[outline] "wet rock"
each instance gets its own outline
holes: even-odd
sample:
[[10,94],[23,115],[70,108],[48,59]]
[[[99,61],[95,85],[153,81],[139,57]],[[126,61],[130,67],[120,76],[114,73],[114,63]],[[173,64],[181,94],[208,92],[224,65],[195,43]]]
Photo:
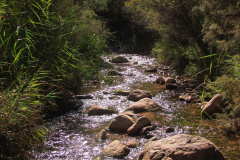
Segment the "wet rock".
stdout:
[[127,116],[134,117],[139,117],[141,115],[136,114],[131,111],[125,111],[121,114],[129,115]]
[[105,98],[102,96],[104,95],[97,95],[96,98],[101,99]]
[[133,111],[135,113],[145,112],[155,108],[158,107],[157,103],[151,99],[149,98],[144,98],[140,100],[139,101],[132,104],[124,111]]
[[118,90],[114,92],[116,93],[115,94],[124,96],[128,96],[130,94],[131,90]]
[[103,107],[96,105],[92,105],[94,106],[90,106],[90,107],[87,111],[87,112],[89,116],[100,115],[107,115],[116,114],[117,112],[112,109],[101,108]]
[[155,137],[153,137],[151,138],[150,138],[148,142],[153,141],[155,141],[160,140]]
[[177,86],[178,85],[174,84],[167,83],[166,86],[167,91],[168,90],[172,90],[177,88]]
[[147,135],[145,134],[149,133],[149,131],[151,131],[155,129],[157,127],[155,126],[146,126],[148,127],[143,127],[140,132],[139,135]]
[[157,68],[159,68],[157,66],[153,66],[145,70],[145,72],[157,72]]
[[165,132],[168,133],[174,132],[174,129],[170,127],[168,128],[166,128]]
[[156,79],[156,83],[161,84],[165,84],[165,79],[163,77],[159,77]]
[[161,69],[161,70],[166,71],[170,70],[168,69],[170,68],[164,68],[166,67],[162,68]]
[[181,79],[181,76],[176,76],[176,79],[179,80]]
[[222,154],[213,143],[206,139],[201,137],[184,134],[179,134],[181,135],[176,135],[171,137],[155,141],[151,141],[146,144],[143,150],[140,154],[138,158],[140,160],[158,159],[179,160],[223,160],[225,159],[223,155]]
[[151,121],[146,117],[144,116],[140,118],[132,125],[132,126],[128,128],[127,133],[132,136],[137,135],[138,135],[140,131],[143,127],[149,126],[151,125]]
[[190,103],[192,99],[192,97],[188,95],[183,95],[179,96],[179,98],[180,101],[186,101],[184,102]]
[[114,96],[110,96],[109,99],[113,100],[114,99],[120,99],[120,97],[118,96],[112,95]]
[[127,58],[120,56],[114,56],[110,61],[110,62],[115,63],[128,63],[129,62]]
[[91,95],[73,95],[72,97],[76,99],[93,99],[93,96]]
[[116,112],[112,110],[108,109],[105,109],[99,106],[95,105],[94,106],[90,106],[90,107],[87,111],[88,115],[91,116],[102,115],[106,115],[115,114]]
[[204,113],[208,115],[212,115],[213,114],[221,111],[221,107],[222,107],[224,103],[223,98],[221,94],[218,94],[216,95],[206,104],[202,110],[202,113]]
[[109,125],[109,129],[111,132],[120,133],[127,133],[128,128],[134,124],[134,122],[132,118],[131,117],[124,114],[121,114],[119,115],[113,119],[111,121]]
[[98,134],[98,139],[106,140],[105,139],[107,138],[107,134],[106,129],[102,129]]
[[110,94],[109,92],[105,91],[103,91],[104,96],[105,95]]
[[131,91],[128,96],[127,99],[131,101],[137,101],[144,98],[151,98],[152,96],[150,95],[152,94],[144,90],[137,89],[132,91]]
[[117,72],[118,71],[110,70],[107,72],[108,77],[109,76],[122,76],[122,74]]
[[176,80],[172,77],[168,77],[165,79],[165,83],[171,84],[176,83]]
[[131,148],[135,148],[140,145],[140,143],[134,139],[133,139],[129,141],[128,141],[126,145],[127,145],[127,147]]
[[154,135],[153,135],[149,132],[147,132],[144,136],[145,139],[150,139],[154,137]]
[[104,155],[105,155],[109,157],[118,158],[123,158],[129,154],[130,150],[127,146],[123,144],[118,140],[115,140],[109,144],[106,148],[105,147],[103,151]]

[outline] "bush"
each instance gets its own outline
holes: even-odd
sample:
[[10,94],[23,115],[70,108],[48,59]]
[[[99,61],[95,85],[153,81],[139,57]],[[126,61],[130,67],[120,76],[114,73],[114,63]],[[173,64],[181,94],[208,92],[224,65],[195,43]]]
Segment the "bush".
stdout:
[[60,111],[67,111],[69,108],[62,104],[68,104],[70,96],[76,87],[81,84],[81,80],[85,77],[86,70],[93,72],[98,68],[95,64],[99,61],[100,55],[106,51],[107,47],[107,38],[109,34],[102,21],[97,19],[97,15],[91,10],[74,4],[74,0],[55,1],[43,0],[9,0],[0,2],[0,69],[1,67],[0,78],[0,140],[5,141],[0,146],[0,159],[4,156],[21,156],[34,142],[43,140],[45,130],[42,124],[47,113],[56,114]]
[[[216,80],[212,82],[208,82],[206,88],[206,90],[211,96],[216,94],[217,93],[221,93],[227,102],[227,106],[225,109],[225,113],[219,115],[219,119],[220,119],[223,126],[228,132],[236,131],[240,131],[240,126],[233,126],[237,123],[233,123],[239,118],[240,118],[240,80],[239,63],[240,57],[239,55],[235,55],[232,59],[227,59],[229,60],[224,61],[226,65],[224,68],[224,74],[221,76],[216,78]],[[231,126],[233,127],[227,128],[225,127],[230,125],[227,124],[231,121],[232,121]]]

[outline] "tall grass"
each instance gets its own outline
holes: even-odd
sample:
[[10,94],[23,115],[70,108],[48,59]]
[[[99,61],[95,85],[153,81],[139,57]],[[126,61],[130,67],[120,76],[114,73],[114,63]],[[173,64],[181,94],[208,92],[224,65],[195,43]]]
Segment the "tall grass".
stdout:
[[107,46],[106,39],[109,33],[104,27],[104,23],[99,20],[92,10],[80,7],[74,4],[74,0],[53,1],[47,0],[9,0],[7,1],[1,1],[0,6],[0,105],[0,139],[3,143],[0,144],[0,158],[12,157],[19,155],[21,156],[24,151],[29,149],[29,145],[37,141],[42,141],[46,132],[42,124],[46,113],[54,114],[60,110],[65,111],[69,109],[68,102],[68,98],[76,86],[81,84],[81,81],[84,77],[85,70],[97,70],[95,65],[98,60],[100,55],[106,50]]

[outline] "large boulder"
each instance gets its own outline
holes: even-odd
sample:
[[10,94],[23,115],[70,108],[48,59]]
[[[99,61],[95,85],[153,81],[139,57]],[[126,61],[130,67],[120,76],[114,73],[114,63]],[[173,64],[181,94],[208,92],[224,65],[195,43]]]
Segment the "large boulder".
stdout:
[[133,119],[129,116],[124,114],[121,114],[111,120],[110,124],[109,125],[109,129],[111,132],[120,133],[127,133],[127,129],[134,124],[134,123]]
[[223,98],[221,94],[216,94],[204,107],[202,110],[202,113],[209,115],[213,115],[211,114],[216,113],[220,111],[221,111],[221,107],[222,107],[224,103]]
[[108,109],[105,109],[99,106],[95,105],[91,106],[90,107],[87,111],[88,115],[91,116],[102,115],[106,115],[115,114],[116,112],[112,110]]
[[223,155],[222,154],[213,143],[206,139],[201,137],[184,134],[179,134],[181,135],[176,135],[171,137],[155,141],[151,141],[147,143],[143,150],[140,154],[138,158],[140,160],[162,160],[160,159],[169,160],[223,160],[225,159]]
[[129,106],[125,111],[133,111],[135,113],[145,112],[155,108],[158,107],[157,103],[151,99],[149,98],[144,98],[130,105]]
[[159,77],[156,79],[156,83],[161,84],[165,84],[165,79],[163,77]]
[[175,79],[171,77],[167,77],[165,80],[165,84],[166,83],[172,84],[177,82],[176,81]]
[[120,56],[114,56],[110,61],[110,62],[115,63],[128,63],[129,62],[127,58]]
[[137,89],[132,91],[131,91],[128,96],[127,99],[131,101],[137,101],[144,98],[151,98],[152,96],[150,95],[152,94],[144,90]]
[[144,116],[140,118],[132,125],[132,126],[128,128],[127,132],[128,134],[133,136],[134,135],[138,135],[143,127],[149,126],[151,125],[151,121],[146,117]]
[[118,158],[123,158],[129,154],[130,150],[127,146],[123,144],[118,140],[115,140],[109,144],[106,148],[105,147],[103,151],[104,155],[105,155],[109,157]]

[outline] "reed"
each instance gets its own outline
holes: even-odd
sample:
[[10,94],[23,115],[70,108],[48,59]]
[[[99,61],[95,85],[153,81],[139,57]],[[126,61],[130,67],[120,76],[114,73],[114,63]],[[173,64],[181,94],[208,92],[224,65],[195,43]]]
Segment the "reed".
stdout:
[[74,0],[53,1],[47,0],[9,0],[0,2],[0,105],[0,139],[3,143],[0,144],[0,158],[12,157],[16,156],[21,159],[24,152],[30,148],[36,142],[43,142],[46,130],[42,125],[45,117],[47,113],[56,114],[58,110],[62,110],[66,111],[68,107],[59,105],[63,100],[69,101],[68,96],[77,85],[81,84],[80,80],[85,78],[84,74],[87,66],[92,66],[87,68],[92,72],[97,69],[96,63],[102,53],[106,50],[107,46],[106,40],[109,33],[104,27],[104,23],[96,18],[93,11],[86,9],[74,4]]

